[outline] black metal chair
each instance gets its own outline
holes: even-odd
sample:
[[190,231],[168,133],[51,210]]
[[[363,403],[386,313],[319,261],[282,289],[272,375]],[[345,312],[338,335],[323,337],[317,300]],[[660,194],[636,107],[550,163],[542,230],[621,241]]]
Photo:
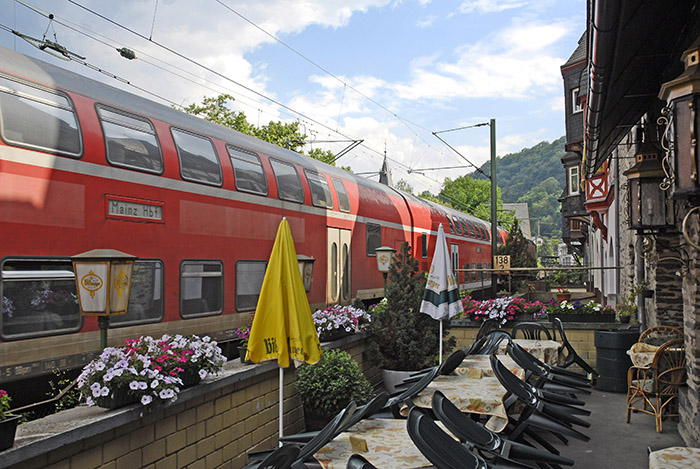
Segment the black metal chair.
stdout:
[[[589,441],[590,437],[571,427],[575,424],[584,427],[589,427],[590,423],[582,420],[572,414],[567,406],[546,402],[526,387],[524,382],[517,377],[500,362],[497,357],[492,355],[490,359],[492,368],[496,377],[508,392],[516,396],[518,400],[526,405],[525,409],[521,412],[519,418],[513,423],[515,428],[508,434],[511,439],[518,441],[524,432],[530,427],[540,428],[562,436],[569,436],[584,441]],[[551,445],[544,445],[543,440],[539,439],[537,441],[542,444],[551,452],[558,453]]]
[[284,445],[271,452],[261,461],[254,462],[246,466],[246,469],[252,468],[261,469],[289,469],[297,458],[299,454],[300,450],[299,446],[293,445]]
[[[456,350],[445,359],[439,366],[438,375],[449,375],[460,365],[466,356],[466,352],[463,350]],[[433,366],[422,370],[413,374],[408,378],[406,378],[400,386],[417,381],[426,373],[432,370]]]
[[406,417],[401,414],[401,406],[404,405],[410,409],[413,405],[411,399],[426,388],[439,374],[440,368],[438,367],[433,367],[421,376],[419,380],[411,383],[408,383],[406,389],[392,395],[388,399],[382,413],[383,415],[388,410],[393,418],[402,419]]
[[[337,429],[335,435],[332,436],[332,439],[341,433],[346,431],[363,419],[376,413],[385,407],[389,397],[388,393],[382,391],[365,404],[356,408],[355,412],[351,415],[343,425]],[[283,436],[280,441],[284,443],[296,443],[305,444],[318,434],[320,431],[312,431]]]
[[514,339],[518,337],[518,333],[522,334],[524,339],[539,340],[545,340],[543,339],[551,340],[551,335],[548,329],[541,324],[533,322],[522,322],[517,324],[513,327],[511,335]]
[[346,469],[378,469],[368,461],[362,456],[358,454],[353,454],[348,460],[346,467]]
[[508,353],[517,364],[529,373],[538,379],[536,386],[546,391],[573,394],[592,394],[587,388],[591,386],[590,382],[583,377],[577,378],[567,375],[560,375],[554,372],[552,367],[542,362],[516,343],[512,343],[507,346]]
[[432,408],[434,413],[450,432],[467,445],[478,450],[483,457],[487,453],[499,459],[512,460],[524,460],[537,463],[573,465],[574,461],[570,459],[520,443],[508,440],[489,430],[466,415],[439,391],[435,391],[432,400]]
[[[306,461],[312,459],[314,454],[337,435],[337,430],[343,426],[356,410],[356,404],[353,400],[341,411],[322,429],[310,440],[307,443],[300,446],[295,443],[288,443],[288,445],[299,446],[299,453],[291,466],[293,469],[303,468]],[[270,450],[266,451],[249,452],[247,457],[255,461],[246,467],[246,469],[257,469],[259,466],[257,461],[261,462],[273,452],[277,450]]]
[[596,371],[578,355],[573,347],[567,339],[561,319],[556,316],[553,320],[553,328],[555,332],[555,338],[558,331],[562,345],[559,350],[560,355],[565,349],[566,353],[564,362],[561,366],[555,368],[563,370],[574,364],[578,365],[588,373],[596,377],[596,378],[600,376],[598,372]]
[[475,469],[488,469],[487,463],[438,427],[436,423],[420,408],[414,407],[409,413],[407,423],[407,430],[411,439],[424,456],[438,469],[452,469],[456,468]]
[[501,342],[505,341],[509,343],[512,339],[511,335],[507,331],[501,330],[495,330],[488,333],[484,338],[483,344],[477,349],[473,350],[470,354],[475,355],[490,355],[496,353],[500,346]]

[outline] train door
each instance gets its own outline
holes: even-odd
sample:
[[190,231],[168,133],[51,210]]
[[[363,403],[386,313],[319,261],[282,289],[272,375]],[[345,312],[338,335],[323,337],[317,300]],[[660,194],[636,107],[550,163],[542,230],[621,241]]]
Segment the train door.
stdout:
[[351,235],[351,231],[342,229],[332,228],[328,228],[327,241],[328,264],[327,269],[327,303],[336,303],[346,305],[350,303],[351,281],[350,246]]
[[459,269],[459,244],[450,244],[451,258],[451,267],[454,274],[457,280],[459,284],[459,274],[456,269]]

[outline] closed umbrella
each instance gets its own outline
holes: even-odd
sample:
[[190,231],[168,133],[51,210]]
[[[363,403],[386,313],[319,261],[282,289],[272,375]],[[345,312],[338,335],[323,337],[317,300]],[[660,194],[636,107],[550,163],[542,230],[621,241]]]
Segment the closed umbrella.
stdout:
[[438,235],[435,249],[421,305],[420,312],[427,314],[440,321],[439,350],[439,361],[442,362],[442,336],[443,328],[442,319],[450,318],[463,311],[457,279],[452,270],[450,255],[442,223],[438,229]]
[[280,386],[279,393],[279,436],[283,437],[283,369],[289,366],[291,358],[296,364],[307,363],[312,364],[319,361],[321,353],[320,344],[298,265],[294,243],[287,218],[281,221],[268,263],[249,337],[246,358],[256,363],[277,359],[279,367]]

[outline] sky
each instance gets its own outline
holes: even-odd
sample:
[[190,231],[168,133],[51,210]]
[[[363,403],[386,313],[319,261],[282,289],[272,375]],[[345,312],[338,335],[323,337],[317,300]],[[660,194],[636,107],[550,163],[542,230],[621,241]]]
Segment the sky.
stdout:
[[[115,2],[92,0],[0,0],[0,45],[168,105],[186,106],[223,93],[234,95],[233,110],[244,112],[251,124],[265,125],[271,121],[298,122],[308,137],[306,150],[320,148],[339,153],[354,140],[364,140],[335,163],[376,180],[385,154],[395,183],[403,178],[417,194],[426,190],[437,195],[446,176],[453,179],[471,172],[490,158],[490,126],[470,127],[495,120],[496,152],[499,157],[564,135],[564,95],[560,68],[574,51],[585,28],[586,0],[122,0]],[[46,38],[85,58],[86,63],[132,83],[128,85],[77,62],[63,61],[42,51],[6,29],[41,40]],[[115,50],[124,46],[136,52],[135,60],[126,60]]]

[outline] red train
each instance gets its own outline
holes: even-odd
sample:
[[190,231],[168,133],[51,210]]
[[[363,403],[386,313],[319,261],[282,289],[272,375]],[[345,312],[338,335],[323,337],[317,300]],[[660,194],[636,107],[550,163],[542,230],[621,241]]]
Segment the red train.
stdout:
[[[491,256],[490,234],[485,222],[281,148],[15,52],[0,47],[0,294],[3,303],[0,318],[0,383],[42,374],[54,369],[81,366],[99,347],[99,334],[95,317],[82,318],[77,305],[70,256],[97,248],[110,248],[138,256],[127,314],[111,318],[110,343],[121,343],[124,338],[167,333],[208,334],[221,341],[230,338],[234,328],[250,321],[279,222],[283,216],[289,220],[298,254],[316,258],[309,297],[312,307],[382,297],[383,278],[377,269],[374,248],[387,245],[396,248],[407,240],[426,271],[440,222],[445,226],[455,266],[473,268],[489,267]],[[460,277],[465,288],[477,288],[483,279],[465,272]]]

